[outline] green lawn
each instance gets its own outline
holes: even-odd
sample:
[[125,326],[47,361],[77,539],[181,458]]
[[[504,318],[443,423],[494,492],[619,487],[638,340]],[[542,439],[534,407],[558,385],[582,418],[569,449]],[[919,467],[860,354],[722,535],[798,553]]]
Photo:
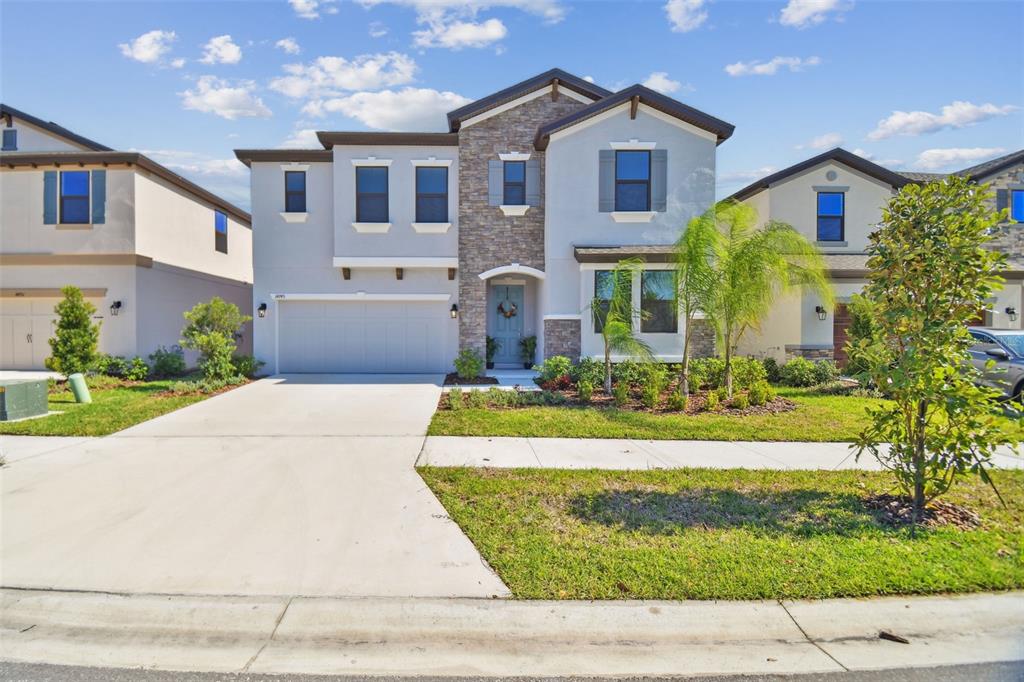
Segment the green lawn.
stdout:
[[202,400],[208,396],[202,395],[160,396],[156,394],[167,389],[176,380],[166,380],[106,388],[90,388],[93,403],[88,404],[77,404],[69,390],[49,394],[49,410],[63,413],[12,423],[0,423],[0,434],[46,436],[104,436]]
[[907,529],[882,525],[861,502],[868,495],[891,491],[892,476],[874,472],[796,472],[723,470],[679,470],[638,472],[422,468],[420,474],[481,553],[519,599],[737,599],[818,598],[1020,589],[1024,582],[1024,471],[997,471],[993,475],[1007,506],[1001,506],[993,492],[977,480],[961,485],[946,498],[980,512],[984,525],[976,530],[923,529],[912,539]]
[[778,394],[798,404],[797,410],[771,415],[732,416],[716,413],[702,413],[691,415],[622,411],[611,408],[537,407],[510,409],[464,409],[456,411],[440,410],[436,412],[429,428],[429,435],[619,438],[685,440],[834,441],[852,441],[866,423],[866,408],[878,403],[877,399],[849,396],[816,394],[814,389],[778,388]]

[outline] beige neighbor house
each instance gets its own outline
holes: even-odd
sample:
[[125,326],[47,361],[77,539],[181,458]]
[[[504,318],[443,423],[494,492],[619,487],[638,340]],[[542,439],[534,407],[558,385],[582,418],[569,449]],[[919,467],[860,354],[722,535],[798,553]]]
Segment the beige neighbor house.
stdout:
[[[815,294],[793,294],[778,302],[758,331],[749,331],[741,341],[739,352],[756,356],[769,355],[781,360],[796,356],[836,359],[841,365],[845,360],[844,348],[849,321],[846,306],[851,296],[865,287],[868,236],[880,220],[883,205],[904,185],[942,179],[942,174],[894,172],[847,151],[837,148],[765,177],[728,197],[755,206],[761,219],[788,222],[816,244],[823,253],[836,294],[835,309],[828,309]],[[988,185],[995,191],[995,208],[1008,209],[1010,218],[1001,224],[992,246],[1008,255],[1005,286],[980,314],[977,323],[997,328],[1020,329],[1024,280],[1024,149],[954,173]]]
[[[113,355],[145,357],[158,347],[178,343],[185,310],[216,295],[236,304],[247,314],[251,314],[252,238],[250,215],[139,153],[117,151],[6,105],[0,105],[2,144],[0,155],[0,369],[42,369],[47,355],[61,286],[79,286],[96,308],[95,318],[101,323],[99,350]],[[251,348],[251,331],[245,328],[239,345],[245,351]]]

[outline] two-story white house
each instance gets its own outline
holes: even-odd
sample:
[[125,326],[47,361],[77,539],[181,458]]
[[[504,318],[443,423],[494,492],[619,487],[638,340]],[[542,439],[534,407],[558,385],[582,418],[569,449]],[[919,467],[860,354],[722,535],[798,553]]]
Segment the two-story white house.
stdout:
[[[638,85],[614,93],[556,68],[450,112],[446,133],[320,132],[321,150],[239,149],[235,155],[252,169],[255,339],[255,355],[275,372],[448,372],[460,347],[484,353],[487,336],[497,340],[496,367],[522,367],[521,339],[536,337],[538,359],[560,353],[574,358],[603,352],[590,314],[591,301],[608,293],[606,272],[619,259],[637,255],[648,262],[632,288],[636,306],[648,312],[636,329],[664,361],[680,357],[683,329],[672,301],[674,287],[668,261],[671,245],[689,220],[714,203],[716,147],[733,133],[730,124]],[[709,353],[714,340],[704,332],[700,342]]]
[[[250,214],[136,152],[119,152],[7,105],[0,105],[2,144],[0,155],[0,369],[43,369],[62,286],[77,285],[95,307],[100,327],[100,351],[115,355],[145,357],[158,347],[177,344],[184,324],[183,313],[197,303],[219,295],[250,315],[252,302],[252,235]],[[239,344],[243,352],[251,348],[251,330],[245,329]]]

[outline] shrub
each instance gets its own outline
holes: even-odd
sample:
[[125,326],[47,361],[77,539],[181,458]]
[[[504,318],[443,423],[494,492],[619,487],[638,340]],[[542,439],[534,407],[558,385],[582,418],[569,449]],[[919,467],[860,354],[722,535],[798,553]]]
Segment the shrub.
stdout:
[[199,366],[207,380],[224,381],[237,375],[232,362],[232,357],[236,349],[235,336],[244,323],[252,318],[241,313],[236,305],[215,297],[206,303],[199,303],[184,314],[187,323],[182,332],[182,346],[200,351],[201,356]]
[[193,335],[191,342],[194,348],[201,352],[199,366],[206,380],[223,381],[236,375],[235,368],[232,362],[232,357],[236,347],[234,339],[220,332],[215,331]]
[[226,388],[237,385],[244,382],[244,378],[235,376],[224,380],[208,379],[203,379],[196,381],[177,381],[168,388],[167,392],[177,395],[193,394],[198,393],[207,394],[217,392]]
[[675,390],[670,393],[667,399],[667,408],[672,411],[683,412],[686,410],[688,400],[688,396],[684,394],[679,390]]
[[593,358],[587,357],[583,357],[577,364],[572,366],[569,373],[572,381],[578,384],[583,381],[587,381],[593,386],[597,386],[602,384],[604,376],[604,368],[603,363]]
[[734,388],[749,389],[753,384],[767,379],[767,372],[762,361],[753,358],[741,357],[733,358],[733,372]]
[[569,390],[572,386],[572,381],[568,374],[553,378],[555,379],[547,381],[540,381],[539,386],[546,391],[556,391]]
[[660,402],[660,386],[655,382],[644,384],[641,389],[641,401],[643,405],[649,409],[654,410]]
[[250,355],[237,354],[232,357],[232,364],[237,375],[248,378],[255,378],[265,363],[256,359],[254,356]]
[[482,409],[487,407],[487,396],[483,391],[474,389],[468,392],[466,402],[468,407],[474,409]]
[[454,411],[462,409],[464,404],[463,401],[463,394],[461,389],[456,387],[449,390],[447,394],[447,400],[448,408]]
[[640,373],[640,385],[643,386],[653,384],[657,386],[660,393],[668,383],[668,367],[660,363],[645,363],[640,366],[639,375]]
[[629,402],[629,384],[623,381],[613,385],[612,391],[613,401],[616,407],[623,407]]
[[761,360],[764,367],[767,381],[771,383],[779,383],[781,379],[779,364],[774,357],[767,357]]
[[186,369],[184,355],[180,346],[175,345],[168,349],[162,346],[158,347],[149,357],[151,364],[151,372],[155,378],[168,378],[183,375]]
[[540,374],[536,380],[538,384],[542,384],[564,376],[568,376],[572,365],[571,361],[566,356],[553,356],[546,359],[541,363],[532,368]]
[[719,395],[716,389],[712,391],[708,391],[705,397],[705,408],[709,411],[718,411],[720,404]]
[[129,364],[125,358],[118,356],[113,356],[103,353],[98,353],[92,367],[96,373],[106,376],[119,378],[123,377],[128,370]]
[[869,369],[871,349],[877,347],[882,341],[883,333],[874,319],[874,305],[871,300],[857,293],[851,297],[848,307],[850,322],[847,332],[847,362],[845,370],[848,375],[860,378],[864,381],[871,380],[867,375]]
[[748,408],[750,405],[750,399],[746,393],[735,393],[729,404],[734,409],[743,410]]
[[585,378],[577,383],[577,391],[579,402],[586,404],[591,402],[593,394],[594,384]]
[[520,339],[520,355],[522,362],[526,365],[534,363],[535,359],[537,342],[537,336],[527,336]]
[[127,380],[132,381],[142,381],[146,379],[150,372],[150,368],[146,362],[140,357],[136,356],[127,365],[126,370],[122,376]]
[[477,352],[470,348],[462,348],[454,361],[454,364],[458,377],[466,380],[475,378],[481,375],[484,369],[484,361]]
[[834,382],[839,378],[839,371],[836,363],[830,360],[822,360],[814,363],[814,376],[816,385],[824,384]]
[[794,357],[783,365],[780,369],[781,382],[786,385],[790,386],[801,387],[811,386],[815,384],[817,380],[813,361],[800,357]]
[[641,363],[631,360],[625,360],[613,365],[612,373],[613,383],[624,383],[630,386],[637,386],[642,383],[644,376]]
[[492,406],[499,407],[507,406],[507,402],[506,394],[514,392],[512,391],[503,391],[496,386],[492,386],[487,390],[486,395],[487,403]]
[[92,322],[92,316],[96,311],[95,307],[84,298],[80,289],[73,286],[66,286],[61,290],[64,297],[55,307],[54,311],[58,316],[55,333],[48,341],[51,349],[51,356],[45,359],[44,364],[49,369],[67,376],[71,374],[88,371],[92,366],[96,358],[100,326]]
[[701,377],[701,383],[693,386],[705,386],[710,389],[716,389],[723,385],[725,368],[724,361],[720,358],[711,357],[707,358],[699,358],[692,360],[690,370],[691,376],[695,373]]
[[725,403],[729,398],[728,392],[724,386],[715,390],[716,395],[717,393],[719,403]]
[[765,405],[770,399],[769,395],[773,392],[767,381],[760,381],[752,385],[749,390],[749,400],[752,405],[758,406]]

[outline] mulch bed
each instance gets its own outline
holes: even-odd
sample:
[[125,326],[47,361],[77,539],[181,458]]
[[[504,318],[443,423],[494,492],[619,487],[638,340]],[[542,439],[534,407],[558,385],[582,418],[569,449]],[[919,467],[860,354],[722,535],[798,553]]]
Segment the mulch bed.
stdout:
[[[934,528],[946,526],[951,526],[961,530],[973,530],[981,526],[980,516],[972,510],[943,500],[934,500],[924,510],[923,525]],[[892,526],[906,526],[912,524],[913,514],[913,501],[908,497],[882,494],[867,499],[865,504],[868,508],[880,513],[883,522]]]
[[474,385],[494,385],[499,384],[498,378],[487,376],[480,376],[470,379],[461,379],[457,373],[450,373],[445,376],[444,385],[447,386]]

